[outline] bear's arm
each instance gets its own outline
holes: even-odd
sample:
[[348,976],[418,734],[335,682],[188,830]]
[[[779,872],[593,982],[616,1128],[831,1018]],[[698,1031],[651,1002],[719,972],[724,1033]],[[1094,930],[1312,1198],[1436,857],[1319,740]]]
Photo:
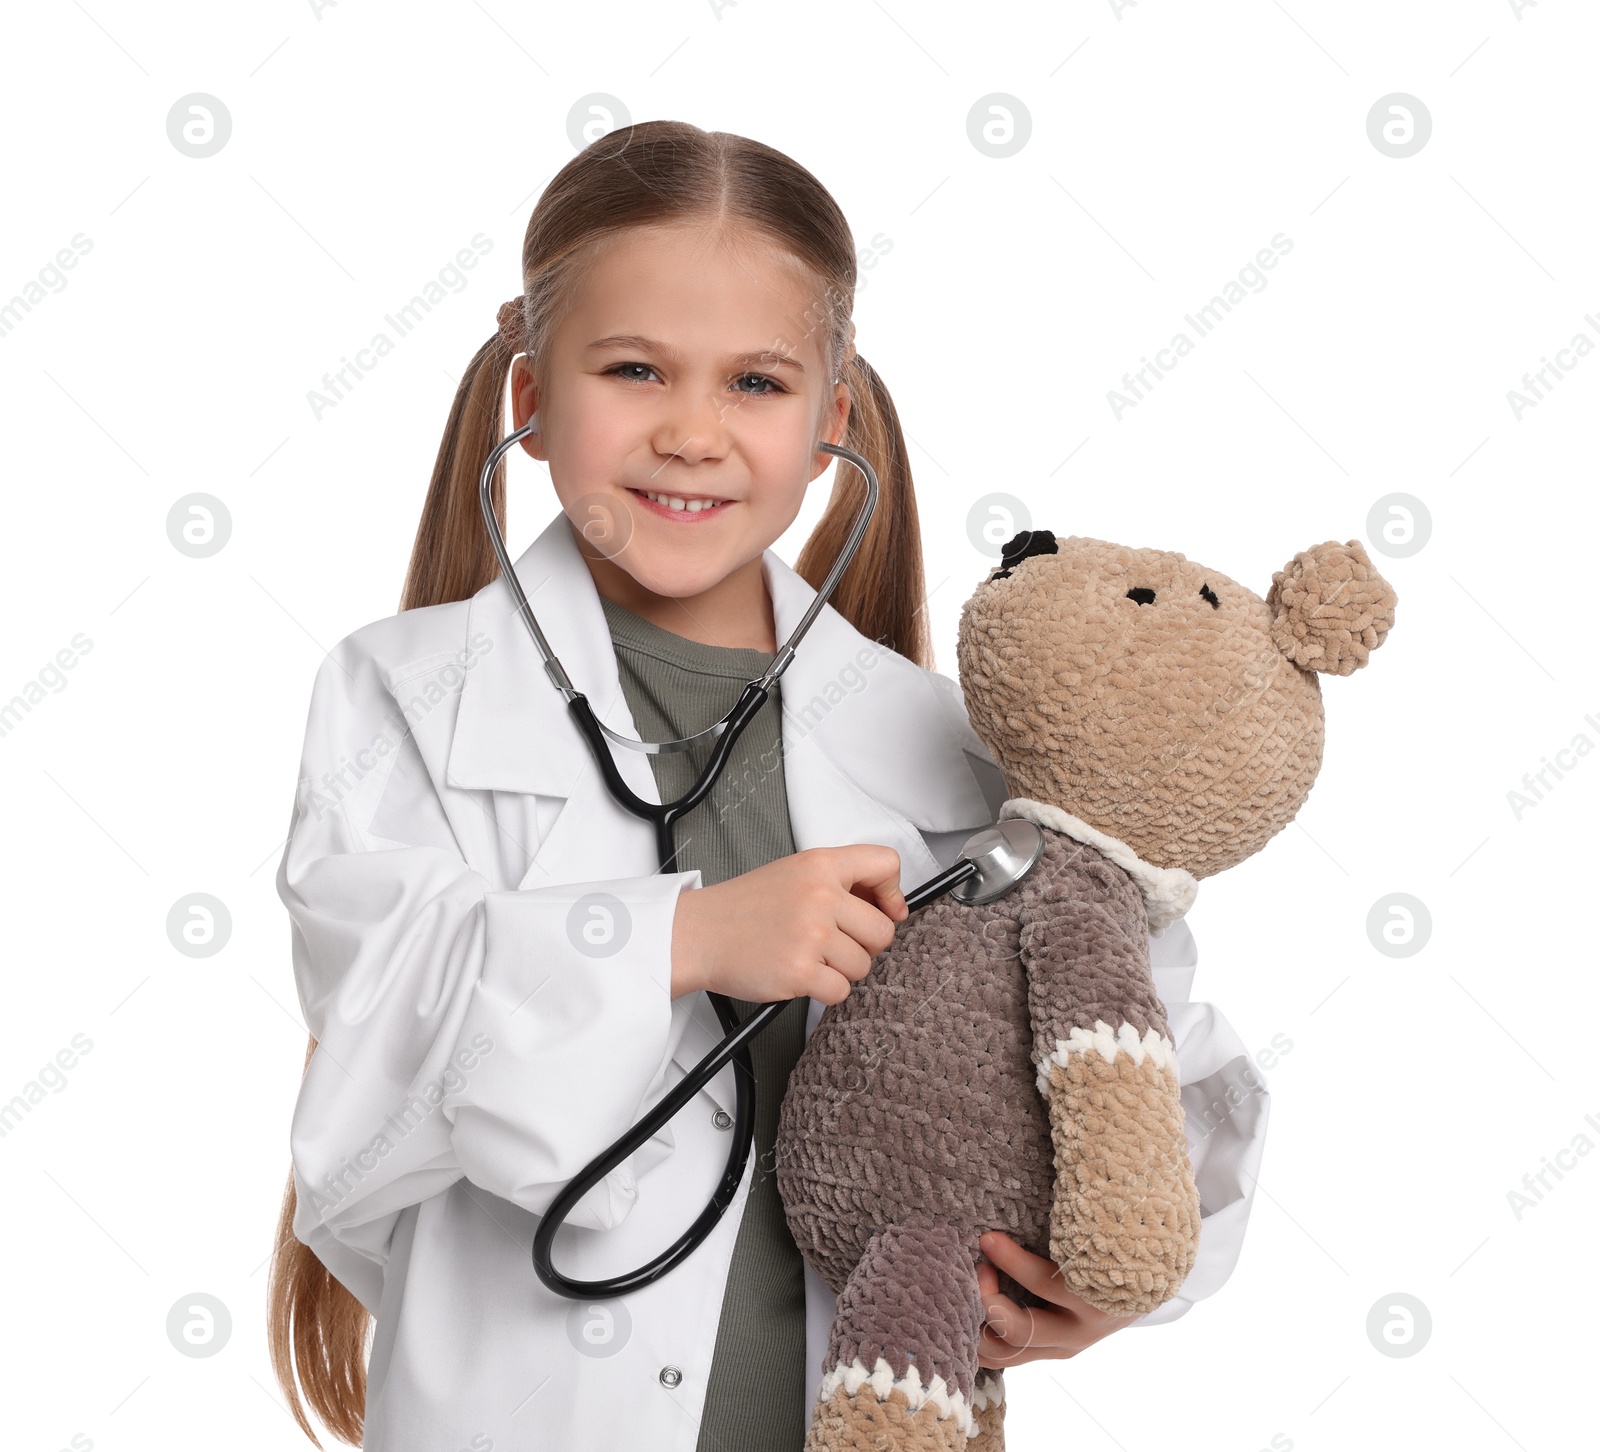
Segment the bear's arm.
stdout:
[[1019,889],[1020,949],[1026,973],[1038,1086],[1049,1111],[1056,1170],[1049,1247],[1069,1289],[1102,1310],[1118,1315],[1143,1315],[1169,1300],[1193,1267],[1199,1239],[1200,1207],[1186,1146],[1178,1073],[1166,1016],[1151,975],[1146,911],[1136,883],[1097,850],[1047,828],[1044,856]]

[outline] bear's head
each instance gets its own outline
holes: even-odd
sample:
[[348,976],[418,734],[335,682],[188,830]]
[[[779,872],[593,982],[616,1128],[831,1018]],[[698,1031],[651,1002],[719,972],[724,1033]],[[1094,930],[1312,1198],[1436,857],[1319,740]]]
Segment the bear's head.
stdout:
[[1172,553],[1035,530],[1018,534],[1005,547],[1001,562],[963,606],[958,639],[959,672],[969,718],[1004,773],[1009,793],[1053,806],[1126,843],[1147,862],[1205,878],[1245,859],[1291,821],[1308,794],[1321,762],[1325,721],[1317,672],[1346,675],[1363,665],[1393,625],[1396,597],[1357,541],[1316,544],[1275,574],[1265,599],[1219,572]]

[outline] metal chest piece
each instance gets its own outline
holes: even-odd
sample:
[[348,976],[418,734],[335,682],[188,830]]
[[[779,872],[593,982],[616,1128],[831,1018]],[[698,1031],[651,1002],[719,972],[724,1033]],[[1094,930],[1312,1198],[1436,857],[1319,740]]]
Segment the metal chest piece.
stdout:
[[950,896],[965,905],[982,905],[1001,897],[1025,877],[1042,856],[1045,835],[1037,824],[1025,818],[1007,818],[978,831],[963,846],[959,857],[974,864],[977,871],[953,887]]

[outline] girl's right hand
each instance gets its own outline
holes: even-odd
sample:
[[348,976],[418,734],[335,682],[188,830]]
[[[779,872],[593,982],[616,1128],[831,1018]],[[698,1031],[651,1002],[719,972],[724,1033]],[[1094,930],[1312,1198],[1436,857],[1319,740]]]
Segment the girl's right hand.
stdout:
[[910,914],[899,886],[900,859],[893,847],[865,844],[800,851],[712,886],[682,891],[677,898],[672,937],[672,997],[703,989],[754,1002],[770,1002],[808,996],[830,1005],[844,1000],[853,982],[868,974],[873,956],[892,944],[895,925]]

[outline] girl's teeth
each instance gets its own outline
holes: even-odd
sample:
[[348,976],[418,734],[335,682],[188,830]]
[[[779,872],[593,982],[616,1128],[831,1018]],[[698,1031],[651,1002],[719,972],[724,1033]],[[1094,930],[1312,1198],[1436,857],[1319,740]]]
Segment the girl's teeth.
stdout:
[[685,501],[682,497],[660,495],[645,491],[640,491],[649,499],[673,510],[695,512],[714,507],[722,501],[711,499],[696,499]]

